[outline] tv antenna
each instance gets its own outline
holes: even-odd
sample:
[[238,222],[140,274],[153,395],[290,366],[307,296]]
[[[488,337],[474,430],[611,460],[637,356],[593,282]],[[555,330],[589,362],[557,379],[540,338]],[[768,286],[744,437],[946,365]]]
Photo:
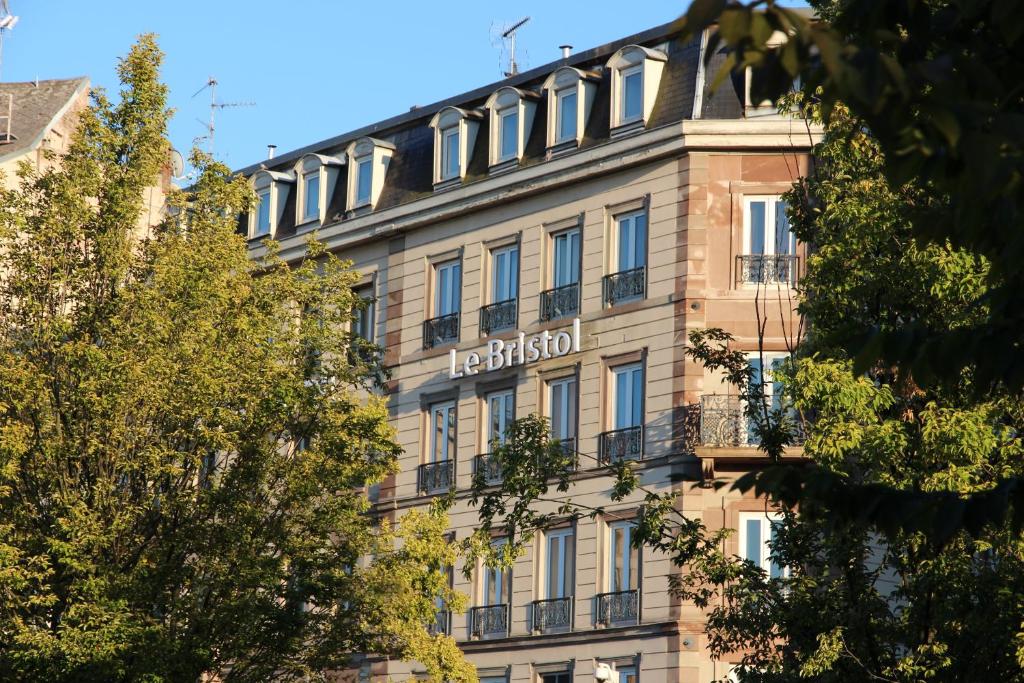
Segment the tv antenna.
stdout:
[[527,16],[518,21],[501,33],[501,38],[509,41],[509,54],[510,60],[509,69],[505,74],[506,77],[514,76],[519,72],[518,65],[515,58],[516,34],[517,30],[529,21],[531,17]]
[[11,13],[8,0],[0,0],[0,68],[2,68],[2,51],[4,38],[8,30],[13,29],[20,19]]
[[209,121],[207,122],[197,119],[202,126],[207,129],[207,135],[198,137],[193,141],[199,141],[206,140],[208,148],[208,153],[212,155],[214,150],[215,122],[215,114],[218,109],[255,106],[256,103],[252,101],[240,102],[218,102],[216,96],[216,90],[218,83],[215,77],[210,76],[205,84],[191,96],[194,98],[208,88],[210,92],[210,107]]

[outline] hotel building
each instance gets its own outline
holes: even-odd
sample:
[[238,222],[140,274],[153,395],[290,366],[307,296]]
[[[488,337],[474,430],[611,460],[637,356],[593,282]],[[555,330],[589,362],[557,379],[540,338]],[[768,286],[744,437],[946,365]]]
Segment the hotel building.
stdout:
[[[489,450],[511,420],[534,412],[549,417],[554,436],[576,447],[581,462],[568,495],[577,503],[606,509],[597,519],[568,523],[539,536],[509,572],[475,567],[468,581],[457,566],[453,586],[471,597],[467,614],[441,614],[436,627],[452,634],[487,683],[581,683],[593,680],[599,663],[615,668],[611,679],[625,683],[700,682],[727,677],[731,665],[708,656],[701,611],[667,593],[674,568],[665,556],[629,545],[639,497],[612,505],[602,464],[619,457],[634,460],[644,486],[660,491],[678,490],[683,513],[738,530],[725,550],[752,558],[771,570],[765,547],[772,528],[763,501],[703,486],[713,476],[727,481],[759,464],[738,399],[718,377],[684,356],[687,334],[695,328],[724,327],[756,364],[782,356],[798,332],[792,292],[803,262],[803,247],[791,236],[780,196],[807,169],[808,153],[821,132],[767,104],[750,102],[745,78],[728,79],[713,93],[710,85],[724,55],[701,61],[708,35],[683,41],[666,25],[561,59],[498,82],[242,169],[254,185],[260,204],[239,223],[257,257],[265,236],[278,240],[285,260],[299,260],[311,231],[361,273],[360,294],[374,302],[356,323],[360,333],[384,347],[391,417],[404,453],[400,473],[370,492],[380,513],[396,517],[453,488],[452,532],[461,540],[477,527],[477,511],[467,503],[474,468],[489,467]],[[418,674],[415,662],[369,661],[357,678],[379,682]]]

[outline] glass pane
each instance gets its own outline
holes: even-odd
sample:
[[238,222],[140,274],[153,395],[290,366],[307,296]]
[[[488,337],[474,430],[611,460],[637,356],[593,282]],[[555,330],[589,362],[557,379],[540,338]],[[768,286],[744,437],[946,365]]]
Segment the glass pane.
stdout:
[[642,403],[641,398],[643,393],[641,368],[635,366],[615,370],[615,406],[614,429],[620,429],[642,425]]
[[459,175],[459,139],[458,130],[445,132],[445,145],[444,152],[445,156],[444,165],[444,178],[450,178]]
[[442,266],[437,269],[437,295],[435,303],[436,312],[439,317],[450,313],[448,309],[451,298],[450,290],[451,288],[451,276],[452,272],[450,266]]
[[611,571],[609,588],[610,592],[615,592],[623,590],[624,582],[627,578],[624,573],[628,570],[628,565],[624,564],[623,546],[625,528],[621,526],[611,528],[610,558],[611,562]]
[[433,409],[433,427],[431,457],[431,462],[438,462],[445,459],[444,449],[446,444],[444,431],[445,427],[445,416],[444,411],[441,407]]
[[633,220],[634,228],[633,243],[634,241],[633,250],[634,258],[632,267],[637,268],[646,265],[646,214],[637,214]]
[[561,597],[567,597],[573,595],[574,573],[574,560],[575,552],[574,535],[570,533],[564,536],[563,551],[562,592]]
[[580,240],[579,231],[574,230],[555,236],[554,270],[554,287],[560,287],[579,282]]
[[577,410],[576,406],[577,396],[575,379],[571,379],[566,381],[564,385],[566,407],[561,438],[575,438],[576,434],[576,418]]
[[562,560],[562,549],[563,537],[555,535],[549,538],[548,549],[548,587],[547,598],[551,599],[564,597],[563,588],[562,577],[560,573],[560,568]]
[[461,263],[456,263],[451,265],[452,277],[451,276],[452,287],[448,304],[450,314],[460,310],[461,294]]
[[[784,573],[782,566],[770,559],[769,562],[769,576],[772,578],[781,578]],[[770,521],[770,534],[772,543],[776,540],[781,522],[772,520],[774,521]],[[770,546],[766,551],[766,553],[770,553]]]
[[357,188],[357,203],[363,203],[368,202],[370,197],[372,168],[372,160],[361,161],[358,165]]
[[632,547],[632,536],[633,528],[631,525],[626,527],[625,544],[625,549],[629,556],[628,574],[626,588],[633,590],[637,589],[639,573],[638,570],[638,550]]
[[307,218],[315,218],[319,216],[319,174],[306,175],[305,190],[305,211],[304,216]]
[[775,203],[775,253],[790,255],[795,254],[795,238],[790,231],[789,222],[786,212],[787,206],[785,202],[780,200]]
[[622,116],[623,120],[628,120],[640,117],[642,112],[642,75],[639,70],[625,76],[623,80],[623,109]]
[[745,548],[743,550],[743,558],[754,562],[756,565],[761,566],[761,551],[763,542],[761,538],[761,526],[760,519],[755,518],[746,520],[745,530],[746,538]]
[[749,205],[750,219],[750,254],[765,254],[765,215],[766,209],[764,201],[751,201]]
[[634,667],[626,667],[618,669],[619,677],[619,683],[636,683],[636,671]]
[[558,140],[563,141],[576,138],[577,132],[577,93],[574,91],[560,96],[559,125]]
[[518,112],[514,110],[510,113],[501,115],[501,136],[500,159],[507,159],[516,156],[518,151],[517,147],[518,139]]
[[258,194],[257,225],[257,234],[261,234],[269,231],[270,219],[270,196],[269,192]]
[[493,297],[495,302],[507,300],[508,256],[508,252],[502,252],[497,252],[494,257]]
[[633,268],[634,258],[635,241],[633,232],[634,228],[634,223],[632,218],[621,218],[618,222],[619,229],[618,258],[619,263],[618,272],[626,271]]
[[631,372],[632,378],[632,385],[631,398],[632,402],[631,411],[631,426],[638,426],[643,423],[642,416],[642,398],[643,394],[642,379],[642,372],[640,368],[636,368]]
[[446,432],[447,438],[445,451],[443,459],[447,460],[454,457],[456,445],[456,437],[457,433],[456,424],[456,411],[454,406],[448,406],[447,411],[447,425]]

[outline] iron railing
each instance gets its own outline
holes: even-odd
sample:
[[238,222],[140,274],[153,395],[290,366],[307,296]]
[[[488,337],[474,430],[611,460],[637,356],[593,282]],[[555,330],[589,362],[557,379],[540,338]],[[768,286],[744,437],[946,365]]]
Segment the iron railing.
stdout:
[[471,608],[470,612],[471,626],[471,632],[474,637],[480,637],[496,635],[508,635],[508,604],[498,604],[489,606]]
[[628,590],[598,594],[596,598],[597,604],[597,622],[606,625],[633,623],[637,623],[639,615],[639,590]]
[[423,321],[423,348],[427,350],[441,345],[458,341],[460,332],[460,312],[448,314]]
[[635,426],[606,432],[599,434],[598,455],[599,465],[606,465],[615,460],[630,459],[640,459],[643,454],[643,426]]
[[[744,399],[737,395],[709,394],[700,397],[700,422],[699,435],[700,445],[712,447],[752,447],[758,445],[754,422],[746,412]],[[804,433],[795,413],[791,413],[791,446],[803,443]]]
[[540,292],[540,321],[549,321],[567,317],[577,314],[580,309],[580,283],[574,283]]
[[510,299],[481,307],[480,312],[480,328],[482,335],[495,331],[515,328],[517,324],[517,299]]
[[799,257],[791,255],[780,255],[757,254],[753,255],[737,255],[737,270],[739,281],[744,284],[794,284],[797,278]]
[[604,276],[603,281],[604,302],[609,306],[621,301],[642,298],[646,295],[646,266]]
[[532,606],[532,630],[543,633],[559,630],[570,629],[572,625],[573,597],[558,598],[533,601]]
[[484,482],[489,485],[500,483],[502,479],[502,469],[501,464],[495,454],[491,453],[477,455],[474,459],[474,474],[483,474]]
[[455,460],[443,460],[437,462],[422,464],[418,467],[418,491],[425,493],[447,491],[455,486]]
[[432,635],[437,635],[442,634],[447,635],[451,635],[451,611],[447,610],[438,610],[434,621],[428,624],[428,632]]

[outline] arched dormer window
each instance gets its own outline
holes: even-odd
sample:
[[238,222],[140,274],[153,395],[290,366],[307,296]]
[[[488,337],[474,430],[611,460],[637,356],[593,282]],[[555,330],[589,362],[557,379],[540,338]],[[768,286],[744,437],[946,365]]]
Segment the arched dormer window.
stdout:
[[267,170],[263,169],[254,174],[251,181],[258,200],[250,213],[249,228],[249,234],[250,238],[273,236],[281,219],[289,190],[296,180],[294,174]]
[[538,95],[532,92],[506,86],[494,92],[485,103],[490,119],[489,165],[492,171],[502,170],[508,166],[514,166],[522,159],[528,137],[532,128]]
[[636,45],[629,45],[618,50],[606,63],[611,72],[611,105],[610,109],[612,136],[646,126],[652,113],[667,56],[664,51]]
[[326,216],[326,209],[336,188],[341,166],[345,163],[343,158],[318,154],[306,154],[296,163],[295,172],[297,179],[298,196],[296,204],[296,225],[302,225],[308,223],[322,223]]
[[595,74],[564,65],[551,74],[542,85],[547,94],[547,148],[574,148],[580,143],[591,111],[599,77]]
[[429,124],[434,131],[434,164],[433,181],[435,186],[446,187],[450,184],[454,184],[465,178],[467,168],[470,156],[474,147],[482,113],[476,110],[466,110],[455,107],[445,107],[436,113]]
[[347,148],[348,164],[348,200],[347,205],[350,210],[356,210],[365,207],[374,208],[383,189],[386,173],[395,149],[392,143],[369,137],[363,137],[352,142]]

